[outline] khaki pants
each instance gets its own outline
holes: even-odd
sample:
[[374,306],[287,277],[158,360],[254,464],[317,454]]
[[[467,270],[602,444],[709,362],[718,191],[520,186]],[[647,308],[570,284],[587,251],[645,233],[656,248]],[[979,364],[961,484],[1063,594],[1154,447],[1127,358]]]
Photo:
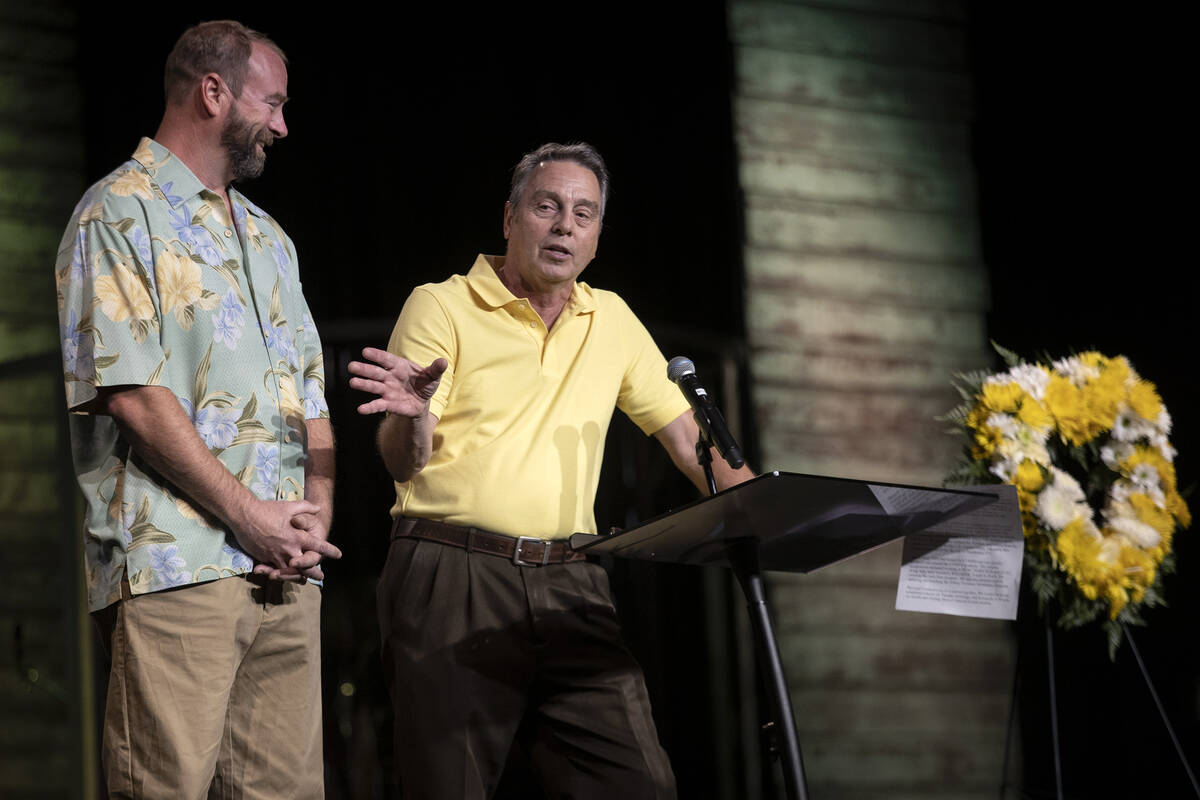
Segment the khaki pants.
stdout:
[[647,800],[675,797],[674,774],[658,739],[640,667],[622,643],[604,569],[585,561],[539,567],[520,567],[503,558],[428,541],[402,538],[393,539],[378,591],[384,670],[395,712],[394,767],[404,800],[483,800],[494,794],[514,740],[528,753],[534,771],[547,797],[580,800]]
[[220,798],[224,800],[264,798],[323,798],[323,772],[320,684],[320,591],[316,586],[266,580],[260,576],[240,576],[127,598],[97,614],[96,619],[110,646],[111,665],[101,754],[110,798]]

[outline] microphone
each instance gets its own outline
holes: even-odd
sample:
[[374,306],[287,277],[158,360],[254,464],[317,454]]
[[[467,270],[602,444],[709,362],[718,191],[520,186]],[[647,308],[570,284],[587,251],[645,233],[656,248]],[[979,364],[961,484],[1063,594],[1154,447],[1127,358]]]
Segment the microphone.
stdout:
[[688,358],[680,356],[671,359],[668,365],[667,374],[669,379],[677,384],[691,406],[704,439],[709,443],[715,446],[720,454],[734,470],[743,466],[745,462],[738,446],[728,429],[721,413],[699,381],[695,371],[694,363]]

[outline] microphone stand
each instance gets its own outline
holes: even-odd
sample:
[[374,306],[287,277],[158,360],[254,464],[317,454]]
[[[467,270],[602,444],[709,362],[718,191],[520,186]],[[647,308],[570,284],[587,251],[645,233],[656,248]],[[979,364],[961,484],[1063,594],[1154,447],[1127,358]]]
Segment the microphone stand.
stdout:
[[713,445],[706,421],[702,421],[699,413],[692,414],[697,422],[700,432],[695,447],[698,462],[702,469],[706,480],[709,496],[714,495],[718,492],[711,464],[712,462],[711,449]]
[[[766,723],[762,728],[768,754],[781,762],[787,800],[807,800],[807,787],[799,744],[798,733],[775,633],[769,612],[759,561],[757,539],[746,537],[735,541],[728,554],[731,567],[744,593],[758,651],[760,667],[775,719]],[[700,432],[696,445],[697,460],[704,473],[710,497],[718,492],[712,468],[711,448],[715,446],[707,419],[698,412],[693,412]]]

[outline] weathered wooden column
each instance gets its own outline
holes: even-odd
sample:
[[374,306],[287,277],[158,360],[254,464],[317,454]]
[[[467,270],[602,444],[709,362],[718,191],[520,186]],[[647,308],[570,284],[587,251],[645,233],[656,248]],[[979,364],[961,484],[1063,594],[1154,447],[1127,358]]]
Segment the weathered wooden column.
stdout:
[[[764,468],[938,486],[959,445],[934,418],[955,404],[949,373],[987,364],[984,318],[988,300],[986,274],[981,261],[969,131],[973,96],[966,58],[964,3],[930,0],[846,0],[816,3],[734,2],[729,6],[736,74],[735,121],[746,222],[747,331]],[[774,600],[811,794],[817,798],[995,798],[1000,781],[1013,654],[1007,623],[894,611],[899,543],[807,576],[773,575]]]

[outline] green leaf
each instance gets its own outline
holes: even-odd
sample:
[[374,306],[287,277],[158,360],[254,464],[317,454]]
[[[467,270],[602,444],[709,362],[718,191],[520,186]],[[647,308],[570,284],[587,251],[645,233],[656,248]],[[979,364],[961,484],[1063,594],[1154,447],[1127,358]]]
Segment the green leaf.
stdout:
[[190,331],[195,319],[195,307],[192,303],[188,305],[176,308],[175,313],[176,318],[180,326],[186,331]]
[[193,407],[198,410],[207,394],[207,380],[211,365],[212,342],[208,348],[197,369],[194,380],[193,393]]
[[1018,354],[1003,347],[993,340],[989,341],[995,351],[1000,355],[1009,368],[1014,367],[1020,364],[1022,360]]
[[228,447],[246,444],[251,442],[272,443],[276,442],[276,436],[271,432],[260,422],[256,420],[245,420],[237,422],[238,433]]
[[277,278],[274,284],[271,295],[269,307],[269,318],[272,326],[278,327],[286,323],[282,313],[282,306],[279,289],[281,281]]
[[159,362],[159,363],[147,379],[146,381],[146,385],[151,386],[156,386],[161,385],[161,375],[165,364],[166,358],[165,358]]

